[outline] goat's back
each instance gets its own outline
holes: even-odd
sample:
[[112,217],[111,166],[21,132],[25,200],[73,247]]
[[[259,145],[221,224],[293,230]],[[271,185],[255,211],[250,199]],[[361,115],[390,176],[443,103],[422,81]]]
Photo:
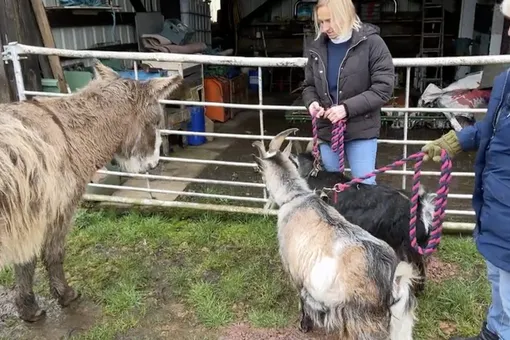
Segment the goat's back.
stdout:
[[393,275],[398,261],[395,252],[385,243],[377,239],[361,228],[349,222],[333,208],[325,203],[317,196],[312,194],[295,200],[282,206],[279,211],[278,230],[280,253],[284,267],[291,277],[295,285],[300,289],[305,289],[313,300],[330,308],[348,303],[365,306],[381,313],[388,313],[392,300],[391,294]]
[[[333,199],[335,194],[331,191],[327,192],[329,203],[342,215],[349,221],[361,227],[374,236],[387,242],[392,248],[397,249],[403,246],[406,248],[410,247],[409,235],[410,199],[402,192],[384,184],[372,185],[361,183],[350,187],[338,193],[336,204]],[[315,176],[310,176],[307,181],[312,189],[320,190],[324,188],[330,188],[337,183],[346,183],[352,179],[342,173],[321,171]],[[429,237],[423,222],[419,217],[417,224],[417,239],[419,244],[424,245]],[[420,201],[417,213],[420,217],[423,207]]]
[[56,218],[58,211],[62,209],[65,201],[69,199],[69,193],[66,189],[72,180],[64,175],[62,170],[65,165],[66,142],[62,140],[62,131],[47,115],[42,109],[29,103],[20,103],[0,105],[0,253],[0,267],[10,264],[28,261],[39,252],[49,220]]

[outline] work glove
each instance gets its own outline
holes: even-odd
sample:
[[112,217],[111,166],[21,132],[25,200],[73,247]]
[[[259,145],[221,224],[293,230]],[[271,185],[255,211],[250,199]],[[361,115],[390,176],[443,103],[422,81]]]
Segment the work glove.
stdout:
[[451,159],[456,155],[462,150],[454,129],[447,133],[439,138],[423,146],[422,150],[425,154],[423,158],[424,161],[431,159],[435,162],[441,162],[441,150],[444,149],[448,154]]

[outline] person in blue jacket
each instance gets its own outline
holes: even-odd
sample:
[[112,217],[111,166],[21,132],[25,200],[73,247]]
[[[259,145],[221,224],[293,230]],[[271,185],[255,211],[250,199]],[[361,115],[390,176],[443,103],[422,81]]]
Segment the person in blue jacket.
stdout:
[[[476,216],[476,226],[474,232],[474,237],[477,248],[486,261],[488,276],[492,289],[491,304],[479,335],[467,338],[455,337],[450,340],[495,340],[499,339],[510,340],[510,68],[495,77],[486,115],[482,120],[457,132],[452,130],[438,139],[425,145],[421,150],[425,152],[424,160],[440,161],[440,155],[441,149],[446,150],[451,158],[461,151],[477,151],[474,168],[475,174],[475,183],[472,203]],[[506,17],[510,17],[510,0],[504,0],[501,6],[501,10]]]

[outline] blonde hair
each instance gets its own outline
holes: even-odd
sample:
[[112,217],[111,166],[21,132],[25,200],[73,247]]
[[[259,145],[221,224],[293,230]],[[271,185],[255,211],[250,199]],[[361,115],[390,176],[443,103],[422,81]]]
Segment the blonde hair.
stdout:
[[500,6],[500,9],[503,15],[508,18],[509,16],[510,18],[510,0],[503,0],[503,1]]
[[[331,24],[336,33],[341,36],[346,34],[351,30],[359,31],[361,27],[361,21],[356,13],[356,10],[352,0],[319,0],[314,9],[314,20],[316,32],[316,40],[320,37],[321,33],[317,12],[319,7],[327,6],[331,14]],[[510,0],[504,0],[509,2]]]

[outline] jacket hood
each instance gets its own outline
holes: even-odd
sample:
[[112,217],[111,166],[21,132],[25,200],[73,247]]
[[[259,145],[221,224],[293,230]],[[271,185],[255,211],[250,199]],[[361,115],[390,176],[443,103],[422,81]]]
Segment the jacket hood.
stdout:
[[[353,31],[352,40],[354,44],[363,38],[375,34],[380,35],[380,28],[374,24],[366,23],[362,23],[361,27],[359,31]],[[327,43],[328,39],[327,35],[323,33],[318,39],[313,41],[310,46],[311,47],[319,48]]]
[[367,36],[369,35],[376,34],[380,35],[380,28],[377,26],[373,24],[369,23],[362,23],[362,26],[359,32]]

